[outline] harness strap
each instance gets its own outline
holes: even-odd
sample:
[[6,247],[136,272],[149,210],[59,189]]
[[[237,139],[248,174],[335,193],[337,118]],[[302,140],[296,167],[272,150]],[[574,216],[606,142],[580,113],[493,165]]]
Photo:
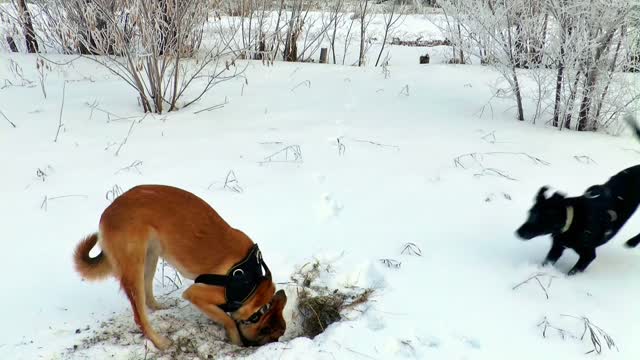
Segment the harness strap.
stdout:
[[264,262],[260,251],[257,244],[254,244],[246,256],[229,270],[226,275],[212,274],[201,274],[195,279],[195,283],[200,283],[208,285],[224,287],[226,303],[218,305],[224,312],[234,312],[240,308],[244,303],[248,299],[253,295],[262,281],[271,279],[271,272]]

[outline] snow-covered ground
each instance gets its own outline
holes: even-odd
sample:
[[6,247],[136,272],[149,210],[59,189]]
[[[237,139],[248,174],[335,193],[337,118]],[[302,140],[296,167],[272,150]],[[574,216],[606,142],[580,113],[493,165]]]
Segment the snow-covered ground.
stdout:
[[[180,186],[204,198],[232,225],[241,229],[259,243],[277,282],[286,284],[297,269],[314,260],[330,265],[319,281],[332,288],[375,288],[373,300],[314,339],[284,337],[283,341],[255,349],[239,349],[225,344],[223,331],[181,299],[172,282],[157,276],[157,290],[173,308],[152,315],[152,323],[184,347],[163,358],[171,358],[192,350],[201,358],[313,359],[584,359],[594,347],[588,333],[582,337],[585,317],[608,333],[618,348],[609,349],[601,335],[603,359],[637,359],[640,353],[637,331],[640,320],[640,251],[623,248],[623,242],[640,231],[637,214],[612,241],[599,249],[597,258],[584,274],[569,278],[564,275],[578,258],[569,250],[554,269],[538,267],[550,244],[546,237],[522,243],[514,235],[540,186],[547,184],[573,195],[640,161],[640,143],[633,137],[562,131],[515,121],[512,100],[494,98],[488,106],[498,74],[485,67],[434,64],[417,66],[417,57],[425,48],[394,48],[387,77],[381,69],[276,62],[272,67],[249,61],[245,78],[224,82],[194,106],[175,113],[142,117],[132,90],[93,63],[80,60],[66,66],[55,66],[46,81],[47,99],[38,86],[8,86],[0,90],[0,109],[16,128],[0,116],[0,221],[2,232],[0,256],[0,359],[138,359],[162,357],[142,339],[131,317],[128,302],[114,280],[86,284],[72,270],[71,253],[80,237],[96,230],[100,214],[118,192],[146,182]],[[19,85],[8,59],[20,64],[26,77],[38,84],[34,56],[0,54],[0,78]],[[295,306],[295,288],[281,284],[289,293],[288,318]],[[224,101],[222,109],[194,113]],[[231,170],[237,182],[224,186]],[[539,278],[512,289],[538,272]],[[60,116],[63,125],[55,143]]]

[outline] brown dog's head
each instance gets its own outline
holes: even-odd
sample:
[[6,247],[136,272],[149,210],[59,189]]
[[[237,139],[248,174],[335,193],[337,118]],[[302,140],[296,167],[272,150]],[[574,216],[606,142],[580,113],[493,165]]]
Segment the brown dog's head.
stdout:
[[287,296],[283,290],[275,291],[275,285],[270,281],[263,281],[252,298],[243,305],[238,311],[233,314],[239,330],[245,341],[245,345],[254,346],[258,346],[277,341],[284,333],[286,329],[286,322],[283,316],[283,310],[287,301]]

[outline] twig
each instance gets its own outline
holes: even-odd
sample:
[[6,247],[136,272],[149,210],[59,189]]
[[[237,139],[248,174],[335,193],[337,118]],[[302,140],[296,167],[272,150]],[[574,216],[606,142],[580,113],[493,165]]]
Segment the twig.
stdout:
[[136,121],[137,120],[132,120],[131,125],[129,129],[127,134],[119,146],[116,152],[115,151],[115,156],[118,156],[120,151],[125,144],[126,144],[134,126],[136,122],[141,122],[147,115],[146,113],[140,120]]
[[575,338],[575,336],[563,329],[553,326],[548,320],[546,316],[545,316],[543,320],[538,324],[537,323],[537,327],[542,327],[542,334],[543,338],[546,338],[548,329],[553,329],[557,331],[560,335],[563,340],[568,336],[574,338]]
[[338,147],[338,153],[341,157],[346,151],[346,146],[341,142],[341,138],[343,137],[340,137],[336,138],[336,139]]
[[394,148],[398,150],[400,149],[400,147],[395,145],[391,145],[379,143],[374,141],[357,139],[353,139],[353,141],[367,143],[381,147],[389,147]]
[[311,81],[309,80],[304,80],[292,88],[290,91],[293,92],[299,87],[302,85],[306,85],[308,89],[309,88],[311,87]]
[[53,197],[49,197],[45,195],[40,207],[42,210],[47,211],[49,201],[54,200],[65,198],[76,197],[88,198],[88,196],[86,195],[77,194],[74,194],[70,195],[65,195]]
[[131,171],[132,169],[136,171],[138,174],[142,175],[142,173],[139,168],[144,163],[140,160],[135,160],[131,165],[124,167],[116,171],[114,174],[117,174],[123,171]]
[[[275,162],[292,162],[290,163],[302,162],[302,154],[301,149],[299,145],[290,145],[264,158],[265,159],[259,163],[261,164]],[[284,160],[274,160],[277,156],[283,154],[284,154]]]
[[478,173],[474,174],[474,176],[478,177],[482,176],[493,175],[505,178],[506,179],[513,181],[518,181],[517,179],[510,176],[498,169],[492,168],[484,168]]
[[116,184],[110,189],[106,192],[105,197],[108,201],[112,202],[119,196],[123,193],[123,192],[122,188],[118,185]]
[[198,114],[202,112],[207,111],[216,110],[222,108],[227,104],[228,104],[228,99],[226,96],[225,99],[224,103],[219,104],[203,109],[197,111],[192,114]]
[[620,351],[619,350],[612,337],[601,328],[594,324],[586,317],[578,317],[570,315],[562,314],[561,316],[573,318],[582,321],[584,327],[583,332],[579,339],[582,341],[587,333],[588,331],[593,348],[593,349],[585,353],[588,354],[595,352],[598,354],[602,354],[602,342],[601,337],[605,342],[609,350],[616,349],[616,351]]
[[385,258],[384,259],[380,259],[380,261],[381,263],[389,268],[393,268],[398,269],[401,267],[401,262],[398,261],[393,259]]
[[401,253],[402,254],[404,254],[422,256],[422,252],[420,248],[414,243],[413,242],[410,242],[406,243]]
[[495,144],[497,141],[495,134],[495,131],[491,131],[491,132],[481,137],[481,139],[491,144]]
[[66,81],[63,81],[63,85],[62,100],[59,117],[59,123],[57,129],[56,135],[53,142],[57,142],[60,131],[60,130],[63,126],[62,120],[62,116],[63,112],[65,99],[66,85]]
[[401,90],[399,94],[400,95],[406,96],[406,97],[410,96],[409,87],[409,86],[407,83]]
[[3,118],[6,119],[7,123],[8,121],[10,125],[14,128],[16,128],[15,122],[14,124],[10,119],[9,121],[9,119],[2,111],[1,109],[0,112],[0,116],[1,114]]
[[[91,109],[91,113],[90,115],[92,116],[94,110],[104,113],[107,117],[107,122],[109,122],[121,120],[126,120],[138,117],[136,116],[123,117],[98,107],[99,104],[96,99],[92,104],[85,102],[85,106],[86,105]],[[110,118],[113,116],[115,119]]]
[[223,188],[228,189],[232,191],[237,193],[241,193],[243,192],[243,188],[241,187],[233,170],[230,170],[227,175],[225,179],[225,182]]
[[[549,295],[548,290],[549,290],[553,280],[553,279],[557,277],[546,273],[539,272],[531,276],[527,279],[516,285],[512,288],[512,290],[516,290],[517,289],[521,286],[525,284],[526,284],[532,280],[535,280],[544,293],[547,299],[549,299]],[[547,277],[548,279],[546,286],[542,283],[540,279],[542,277]]]
[[584,164],[590,164],[592,163],[597,164],[595,160],[594,161],[591,157],[584,155],[575,155],[574,158],[577,161]]

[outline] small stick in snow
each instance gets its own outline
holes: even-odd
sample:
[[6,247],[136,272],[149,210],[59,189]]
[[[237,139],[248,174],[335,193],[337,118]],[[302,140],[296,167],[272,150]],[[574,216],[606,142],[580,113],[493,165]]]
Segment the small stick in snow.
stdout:
[[[290,145],[264,158],[265,159],[259,163],[261,164],[275,162],[287,162],[294,163],[303,161],[301,149],[299,145]],[[276,160],[279,154],[281,158],[284,155],[284,160]]]
[[119,196],[123,193],[123,192],[122,188],[118,185],[116,184],[110,189],[106,192],[105,197],[108,201],[112,202]]
[[54,142],[57,142],[60,131],[60,130],[63,126],[62,120],[62,116],[64,108],[65,97],[66,87],[66,81],[63,81],[62,101],[60,111],[59,117],[59,121],[55,138],[54,137]]
[[194,114],[198,114],[202,112],[207,111],[216,110],[222,108],[227,104],[228,104],[228,99],[226,96],[225,99],[224,103],[219,104],[203,109],[194,112]]
[[88,196],[86,195],[77,194],[74,194],[70,195],[65,195],[53,197],[48,197],[46,194],[41,204],[41,209],[45,211],[47,211],[49,201],[54,200],[65,198],[76,197],[88,198]]
[[495,134],[495,130],[481,137],[481,139],[491,144],[495,144],[497,141]]
[[536,326],[538,327],[542,327],[542,334],[543,338],[547,338],[547,330],[549,329],[553,329],[557,331],[563,340],[567,337],[575,338],[576,337],[569,333],[565,330],[554,326],[548,321],[546,315],[543,320]]
[[380,259],[380,261],[381,263],[389,268],[393,268],[398,269],[401,267],[401,262],[398,261],[393,259],[385,258],[384,259]]
[[362,142],[367,143],[381,147],[389,147],[394,148],[397,150],[401,149],[400,148],[400,147],[395,145],[391,145],[379,143],[374,141],[357,139],[352,139],[357,142]]
[[10,125],[14,128],[16,128],[15,122],[14,124],[2,111],[1,109],[0,112],[0,116],[1,114],[3,118],[6,119],[7,123],[8,121]]
[[343,137],[339,137],[336,139],[338,146],[338,153],[341,157],[346,151],[346,146],[341,142],[341,138]]
[[400,92],[399,95],[402,95],[407,97],[410,96],[409,87],[408,83],[407,85],[404,86]]
[[590,157],[585,155],[575,155],[574,158],[577,161],[584,164],[597,164],[597,162]]
[[139,168],[144,163],[140,160],[136,160],[130,165],[120,169],[113,174],[117,174],[123,171],[130,171],[135,170],[138,174],[142,175],[142,173]]
[[582,321],[584,327],[583,332],[579,339],[583,340],[588,331],[593,347],[593,349],[584,354],[589,354],[595,352],[598,354],[602,354],[602,341],[600,338],[604,339],[605,343],[609,350],[616,349],[616,351],[620,351],[619,350],[612,337],[601,328],[592,323],[586,316],[578,317],[570,315],[562,314],[561,316],[573,318]]
[[506,179],[513,181],[518,181],[517,179],[510,176],[498,169],[492,168],[483,168],[480,173],[477,173],[473,175],[477,177],[491,175],[493,175],[505,178]]
[[136,122],[141,122],[147,115],[146,113],[140,120],[136,121],[137,120],[132,120],[131,125],[129,129],[127,134],[119,146],[116,152],[115,151],[115,156],[118,156],[120,151],[125,144],[127,143],[128,139],[131,134],[133,128]]
[[307,88],[311,88],[311,82],[310,80],[306,80],[301,82],[291,89],[290,91],[293,92],[299,87],[302,85],[306,85]]
[[[540,287],[544,293],[547,299],[549,299],[549,295],[548,290],[549,290],[553,280],[557,277],[555,276],[541,272],[540,272],[531,276],[527,279],[516,285],[512,288],[512,290],[516,290],[517,289],[521,286],[528,283],[532,280],[535,280]],[[545,287],[540,279],[545,277],[549,278]]]
[[224,187],[225,188],[237,193],[241,193],[243,192],[243,188],[241,187],[233,170],[230,170],[227,175],[225,180]]
[[420,248],[414,243],[413,242],[409,242],[407,243],[406,243],[401,253],[402,254],[414,255],[418,256],[422,256],[422,252]]

